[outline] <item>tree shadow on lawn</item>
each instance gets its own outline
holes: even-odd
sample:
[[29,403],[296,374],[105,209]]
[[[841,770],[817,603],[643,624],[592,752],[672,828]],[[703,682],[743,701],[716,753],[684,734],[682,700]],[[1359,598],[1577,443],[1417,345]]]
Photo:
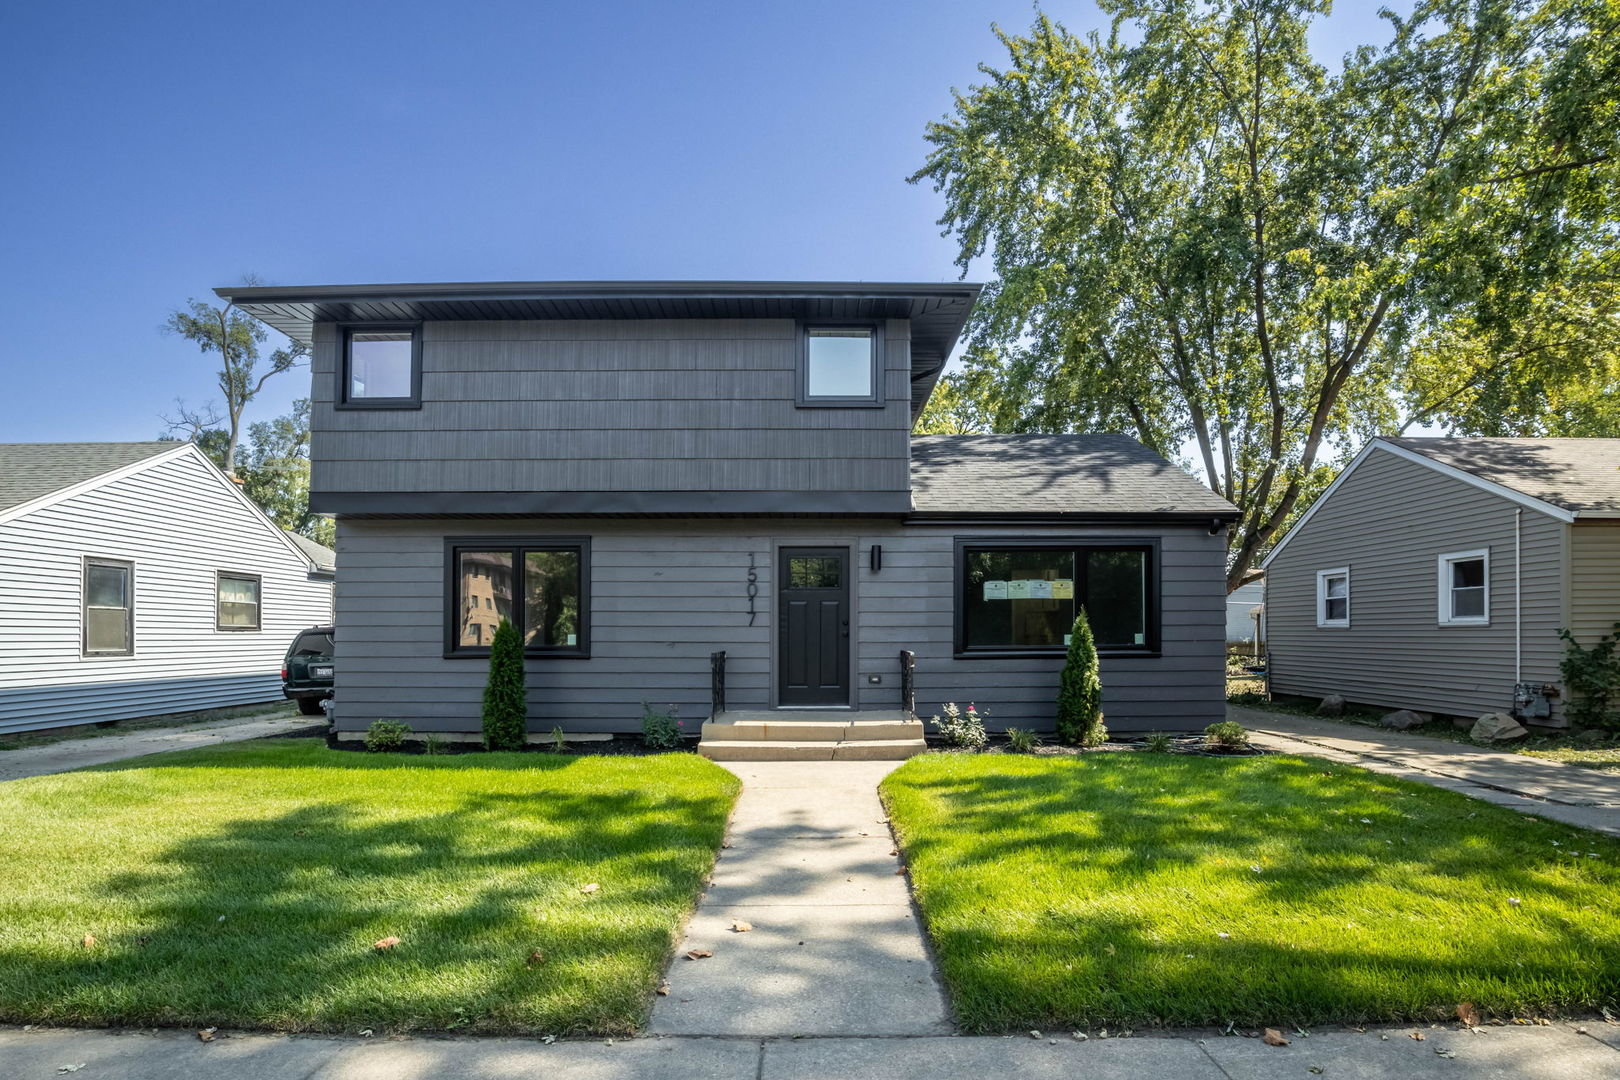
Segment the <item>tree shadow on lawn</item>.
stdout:
[[[1463,999],[1501,1013],[1588,1010],[1620,1001],[1620,909],[1617,905],[1619,843],[1510,812],[1456,794],[1309,758],[1052,761],[1047,767],[897,773],[889,802],[958,1014],[971,1030],[992,1030],[1107,1022],[1194,1024],[1400,1020],[1450,1015]],[[911,792],[922,810],[906,813]]]
[[[73,909],[70,922],[14,938],[0,956],[0,1014],[15,1020],[105,1024],[195,1024],[296,1030],[427,1029],[624,1033],[637,1026],[720,842],[731,799],[665,790],[559,790],[542,784],[532,791],[437,792],[429,813],[387,803],[390,788],[378,786],[375,806],[344,796],[267,815],[243,815],[168,845],[134,871],[111,874],[87,891],[96,902]],[[341,771],[395,768],[400,785],[431,783],[439,767],[415,757],[407,766],[363,759]],[[207,766],[249,767],[249,755],[224,755]],[[576,761],[529,761],[523,768],[569,769]],[[401,943],[379,951],[373,943],[392,935]],[[85,931],[97,934],[94,948],[79,945]],[[163,768],[201,767],[201,762],[174,761]]]

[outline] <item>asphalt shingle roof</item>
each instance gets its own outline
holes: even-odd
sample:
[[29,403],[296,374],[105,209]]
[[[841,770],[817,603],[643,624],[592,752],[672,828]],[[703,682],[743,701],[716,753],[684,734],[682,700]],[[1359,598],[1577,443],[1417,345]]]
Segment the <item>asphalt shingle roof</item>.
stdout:
[[177,442],[144,442],[60,443],[0,443],[0,510],[8,509],[156,455],[177,449]]
[[335,572],[335,551],[320,544],[299,533],[284,529],[283,531],[310,560],[318,571]]
[[1385,439],[1389,443],[1569,511],[1595,513],[1620,512],[1620,438],[1401,438]]
[[1007,434],[999,435],[931,435],[912,438],[911,474],[914,512],[947,514],[1044,513],[1086,514],[1151,513],[1235,515],[1236,508],[1181,469],[1128,436],[1113,434]]

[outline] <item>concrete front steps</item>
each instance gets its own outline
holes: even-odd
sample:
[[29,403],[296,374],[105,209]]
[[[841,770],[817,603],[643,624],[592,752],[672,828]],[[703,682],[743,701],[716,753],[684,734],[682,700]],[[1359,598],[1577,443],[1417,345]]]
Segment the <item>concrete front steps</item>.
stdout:
[[699,753],[715,761],[902,760],[926,750],[922,721],[903,711],[728,710],[703,723]]

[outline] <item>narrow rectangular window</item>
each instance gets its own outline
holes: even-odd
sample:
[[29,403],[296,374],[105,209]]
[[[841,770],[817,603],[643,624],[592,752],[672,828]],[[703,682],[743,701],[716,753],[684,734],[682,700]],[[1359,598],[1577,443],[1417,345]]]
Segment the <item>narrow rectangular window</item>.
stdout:
[[1348,567],[1317,572],[1316,584],[1317,626],[1342,628],[1350,626],[1349,606],[1350,602],[1350,577]]
[[133,563],[99,559],[86,559],[84,565],[83,596],[83,653],[87,656],[126,656],[133,654]]
[[1439,622],[1443,625],[1489,625],[1489,552],[1486,548],[1473,551],[1446,554],[1439,557]]
[[799,377],[798,402],[801,406],[873,407],[882,405],[880,339],[875,326],[811,326],[804,329]]
[[421,346],[419,327],[356,327],[344,330],[339,401],[340,406],[355,408],[415,408],[420,406]]
[[1116,653],[1148,653],[1156,650],[1157,601],[1155,597],[1152,546],[1102,544],[1032,545],[960,544],[958,560],[958,654],[1061,654],[1067,648],[1077,610],[1085,609],[1098,649]]
[[260,576],[220,572],[217,576],[216,588],[217,630],[260,630],[260,599],[261,581]]
[[452,656],[486,656],[495,632],[503,619],[511,621],[529,655],[588,656],[588,544],[583,540],[467,541],[449,543],[448,615],[446,653]]

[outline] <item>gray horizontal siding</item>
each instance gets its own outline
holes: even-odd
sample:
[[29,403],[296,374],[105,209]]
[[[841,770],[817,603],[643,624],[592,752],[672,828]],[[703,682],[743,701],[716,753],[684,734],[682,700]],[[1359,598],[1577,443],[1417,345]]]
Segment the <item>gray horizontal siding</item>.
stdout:
[[[30,730],[280,699],[279,667],[288,644],[299,630],[330,619],[332,586],[309,578],[309,563],[293,552],[269,523],[242,504],[212,467],[184,454],[0,525],[0,732]],[[135,653],[125,657],[86,657],[81,654],[82,559],[88,555],[134,563]],[[261,574],[261,630],[220,632],[216,627],[216,571]]]
[[1620,622],[1620,521],[1594,520],[1578,521],[1571,528],[1570,628],[1579,643],[1589,647],[1606,634],[1614,632],[1615,624]]
[[883,409],[798,409],[794,404],[800,343],[792,320],[587,321],[427,323],[423,332],[423,404],[419,410],[372,411],[335,409],[340,342],[334,326],[318,327],[313,363],[313,484],[317,493],[438,491],[905,492],[909,490],[907,435],[910,424],[909,323],[891,319],[885,326]]
[[[1271,686],[1275,693],[1314,697],[1337,693],[1354,702],[1464,716],[1510,708],[1515,674],[1514,547],[1515,503],[1387,452],[1373,452],[1311,517],[1266,569],[1266,618]],[[1564,524],[1527,508],[1522,514],[1520,601],[1522,676],[1527,681],[1558,683],[1561,648],[1556,632],[1566,622],[1563,608]],[[1490,549],[1490,625],[1442,627],[1438,620],[1438,559],[1441,554],[1482,548]],[[1316,572],[1347,566],[1351,575],[1350,628],[1316,627]]]
[[[392,522],[340,519],[338,540],[343,572],[339,587],[338,686],[336,714],[340,728],[357,731],[377,718],[404,719],[420,730],[474,730],[487,668],[483,660],[443,659],[444,537],[479,533],[592,536],[591,659],[529,661],[531,730],[639,731],[640,701],[678,706],[683,717],[700,720],[709,709],[709,653],[722,648],[728,652],[728,699],[733,708],[764,708],[772,705],[774,552],[778,545],[826,543],[851,546],[858,573],[852,597],[852,645],[856,706],[873,710],[899,706],[899,651],[916,651],[918,711],[928,716],[949,700],[977,702],[995,725],[1051,729],[1059,660],[954,659],[954,538],[974,530],[850,522],[737,521],[727,522],[506,521]],[[1201,728],[1223,715],[1224,545],[1198,529],[1105,531],[1108,536],[1161,536],[1162,657],[1103,660],[1107,723],[1116,731]],[[745,580],[750,553],[760,582],[754,625],[749,627]],[[883,544],[883,569],[871,572],[868,553],[872,542]],[[1088,530],[1040,529],[1019,535],[1087,535]]]

